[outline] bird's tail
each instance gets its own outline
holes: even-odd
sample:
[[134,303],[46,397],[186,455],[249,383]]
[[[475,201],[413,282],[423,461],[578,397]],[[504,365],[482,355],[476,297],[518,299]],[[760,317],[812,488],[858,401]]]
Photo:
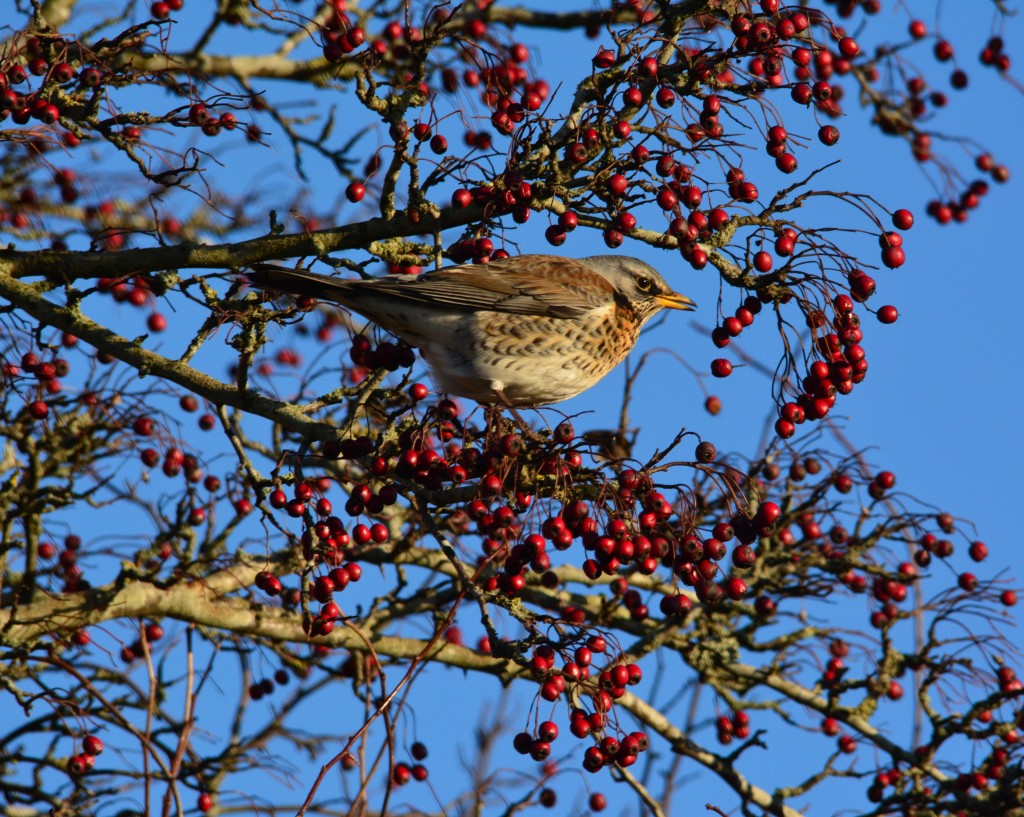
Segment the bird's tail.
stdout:
[[252,286],[265,290],[328,301],[345,303],[351,296],[351,282],[342,281],[329,276],[300,269],[287,268],[269,264],[255,264],[245,276]]

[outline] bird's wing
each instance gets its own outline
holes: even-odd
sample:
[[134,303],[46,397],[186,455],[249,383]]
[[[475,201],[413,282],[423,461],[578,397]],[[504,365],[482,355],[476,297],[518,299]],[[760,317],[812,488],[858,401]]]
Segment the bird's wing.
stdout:
[[271,264],[253,264],[245,275],[251,285],[267,290],[299,296],[303,296],[319,300],[344,302],[352,284],[358,282],[348,281],[302,269],[287,268]]
[[612,284],[581,261],[549,255],[529,255],[498,260],[485,264],[467,264],[440,269],[419,275],[393,275],[361,280],[343,280],[303,270],[291,270],[271,265],[255,265],[248,278],[256,286],[345,304],[357,310],[364,300],[385,295],[398,301],[443,306],[470,311],[480,310],[561,318],[576,318],[610,302],[613,295]]
[[390,294],[412,300],[474,311],[482,310],[563,318],[579,317],[611,301],[613,291],[609,282],[582,262],[550,255],[532,255],[493,261],[487,264],[467,264],[425,273],[412,280],[378,279],[366,283],[378,292],[386,288]]

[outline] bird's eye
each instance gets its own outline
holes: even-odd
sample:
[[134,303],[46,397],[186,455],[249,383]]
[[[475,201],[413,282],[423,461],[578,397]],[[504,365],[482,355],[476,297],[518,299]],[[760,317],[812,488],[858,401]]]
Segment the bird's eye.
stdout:
[[653,281],[650,277],[642,276],[636,276],[635,281],[636,287],[641,291],[646,292],[652,289],[653,285]]

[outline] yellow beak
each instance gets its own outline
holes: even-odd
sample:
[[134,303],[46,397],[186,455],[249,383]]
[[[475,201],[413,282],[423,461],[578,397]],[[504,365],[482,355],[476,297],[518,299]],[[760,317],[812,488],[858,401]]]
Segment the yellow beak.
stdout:
[[697,308],[696,303],[687,297],[681,294],[673,292],[669,294],[660,294],[655,296],[654,300],[658,303],[660,307],[686,311],[690,311]]

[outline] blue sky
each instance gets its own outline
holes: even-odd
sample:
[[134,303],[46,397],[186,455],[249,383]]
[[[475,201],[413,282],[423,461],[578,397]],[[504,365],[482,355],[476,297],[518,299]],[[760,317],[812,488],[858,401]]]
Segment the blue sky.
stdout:
[[[906,144],[867,127],[851,99],[839,144],[827,152],[819,147],[799,155],[804,166],[839,158],[840,164],[818,178],[829,189],[869,193],[891,210],[906,206],[916,214],[916,224],[905,236],[908,263],[900,269],[873,271],[880,287],[872,305],[897,304],[902,315],[896,325],[883,326],[866,316],[865,343],[871,365],[867,380],[838,404],[831,417],[856,449],[865,449],[868,461],[897,474],[898,490],[977,524],[977,535],[990,544],[991,557],[976,571],[987,578],[1003,571],[1024,574],[1016,515],[1021,488],[1024,435],[1020,428],[1023,365],[1017,352],[1016,316],[1024,299],[1024,278],[1014,214],[1020,197],[1019,182],[995,186],[966,225],[940,227],[924,215],[924,203],[936,194],[933,178],[914,164]],[[710,270],[695,272],[676,256],[627,242],[622,249],[652,262],[674,286],[703,307],[692,315],[670,314],[644,337],[638,350],[659,349],[639,383],[632,415],[648,450],[667,444],[680,424],[712,441],[723,451],[753,454],[774,416],[768,379],[752,367],[740,368],[724,382],[706,376],[711,359],[721,356],[705,333],[714,325],[719,283]],[[988,4],[945,4],[939,23],[960,48],[959,62],[972,78],[968,92],[948,91],[952,104],[935,119],[934,128],[972,137],[1016,172],[1023,107],[1020,92],[977,64],[976,55],[993,29]],[[458,672],[423,679],[416,723],[449,758],[459,758],[458,738],[467,734],[474,717],[457,704],[466,695],[497,694],[497,684],[464,680]],[[625,374],[619,370],[590,392],[558,407],[567,413],[586,412],[593,427],[614,427]],[[521,33],[523,40],[536,41],[541,72],[571,65],[586,66],[599,41],[578,42],[564,34]],[[781,749],[790,765],[819,757],[812,742],[804,755],[799,739],[776,736],[763,756],[749,758],[754,779],[770,786]],[[743,351],[770,365],[778,357],[778,339],[765,319],[742,335]],[[699,813],[710,799],[728,810],[735,801],[703,777],[683,789],[688,803],[681,813]],[[851,804],[842,786],[826,786],[807,801],[813,813],[833,813]],[[910,55],[936,88],[945,88],[951,65],[935,65],[928,41]],[[818,126],[807,111],[779,104],[789,133],[813,139]],[[521,252],[545,252],[544,221],[536,218],[514,234]],[[575,233],[561,251],[578,257],[606,251],[599,236]],[[702,411],[703,394],[692,372],[703,373],[707,389],[722,397],[724,408],[716,418]],[[819,224],[846,226],[852,212],[843,208],[823,208],[810,216]],[[583,782],[570,773],[559,786],[565,801],[579,808]],[[902,9],[886,10],[877,22],[904,32],[910,16]],[[907,711],[894,706],[880,715],[900,737]],[[863,249],[867,261],[877,264],[877,247],[869,240],[852,238],[843,246]],[[1021,38],[1021,22],[1011,20],[1004,33],[1010,47]],[[458,775],[457,768],[433,767],[434,780]],[[761,183],[762,192],[782,177],[769,171]],[[510,769],[529,773],[532,765],[512,758]],[[512,698],[525,707],[531,691],[517,691]],[[435,719],[450,725],[442,734],[427,727]],[[727,313],[738,304],[734,294],[725,293]],[[847,609],[836,608],[837,619],[846,622]],[[910,8],[927,9],[931,3],[907,3]],[[952,143],[946,147],[953,155],[964,149]],[[935,16],[921,17],[935,30]]]
[[[966,225],[939,227],[924,215],[924,203],[935,194],[931,179],[914,164],[904,143],[866,127],[851,101],[839,144],[827,152],[820,148],[800,154],[802,163],[840,159],[819,181],[830,189],[869,193],[891,209],[907,206],[918,218],[904,240],[909,260],[902,269],[877,271],[879,290],[872,304],[896,303],[902,317],[887,328],[867,318],[865,346],[871,363],[870,375],[850,396],[841,398],[832,416],[847,438],[876,466],[896,472],[899,489],[977,525],[977,535],[989,544],[991,555],[978,572],[986,577],[1005,571],[1024,577],[1017,507],[1022,492],[1024,368],[1020,354],[1017,320],[1024,300],[1024,271],[1016,215],[1021,197],[1020,132],[1024,111],[1020,92],[977,63],[976,54],[993,30],[990,3],[944,3],[940,24],[960,48],[960,62],[971,74],[969,91],[949,93],[953,103],[935,119],[935,128],[972,136],[1016,174],[1008,185],[995,186]],[[706,376],[711,359],[722,356],[704,332],[713,326],[720,283],[710,269],[697,273],[675,255],[627,243],[623,249],[655,264],[670,283],[702,305],[696,314],[671,314],[642,338],[640,350],[659,349],[640,380],[631,420],[643,430],[646,449],[666,444],[681,424],[728,452],[753,455],[774,415],[768,379],[753,367],[740,367],[725,381]],[[496,682],[465,679],[451,670],[423,678],[417,688],[415,728],[432,741],[431,774],[442,801],[451,795],[461,753],[473,752],[464,738],[472,729],[476,711],[462,705],[464,699],[499,695]],[[586,70],[597,43],[529,30],[522,39],[537,42],[541,74],[574,64]],[[613,427],[624,376],[620,369],[592,391],[559,407],[567,413],[588,412],[587,426]],[[289,154],[268,154],[259,174],[227,180],[228,187],[258,185],[284,211],[291,200]],[[767,320],[758,320],[737,345],[760,361],[774,362],[779,342]],[[937,28],[931,2],[909,2],[887,11],[877,20],[902,32],[909,18],[903,7],[919,10],[931,29]],[[544,220],[536,218],[513,235],[523,252],[550,250],[543,238]],[[791,134],[813,138],[817,125],[806,111],[794,107],[781,109]],[[598,236],[577,233],[562,251],[578,257],[607,251]],[[924,44],[911,57],[939,88],[951,67],[936,65]],[[699,813],[717,791],[702,778],[687,794],[700,792],[681,813]],[[722,413],[708,416],[694,372],[703,373],[705,386],[723,400]],[[841,796],[826,795],[813,801],[813,813],[832,813],[848,804]],[[340,199],[338,180],[328,177],[313,194],[322,202]],[[1003,32],[1011,51],[1024,32],[1020,19],[1011,19]],[[340,734],[356,722],[359,713],[331,712]],[[579,803],[580,779],[565,775],[566,802]],[[817,214],[818,224],[847,218],[848,211],[825,208]],[[307,764],[294,782],[300,793],[312,782],[315,764]],[[769,778],[779,754],[768,752],[757,767]],[[531,764],[507,758],[512,774],[532,772]],[[850,239],[874,261],[876,250],[864,239]],[[530,697],[521,690],[512,694],[513,707],[523,707]],[[782,176],[765,172],[762,193]],[[508,719],[518,729],[526,720],[521,709]],[[727,312],[737,305],[734,294],[725,293]],[[718,803],[728,811],[734,802],[725,794]],[[356,212],[341,208],[339,222]],[[325,717],[317,709],[308,713],[310,720]],[[230,677],[220,684],[230,692]]]

